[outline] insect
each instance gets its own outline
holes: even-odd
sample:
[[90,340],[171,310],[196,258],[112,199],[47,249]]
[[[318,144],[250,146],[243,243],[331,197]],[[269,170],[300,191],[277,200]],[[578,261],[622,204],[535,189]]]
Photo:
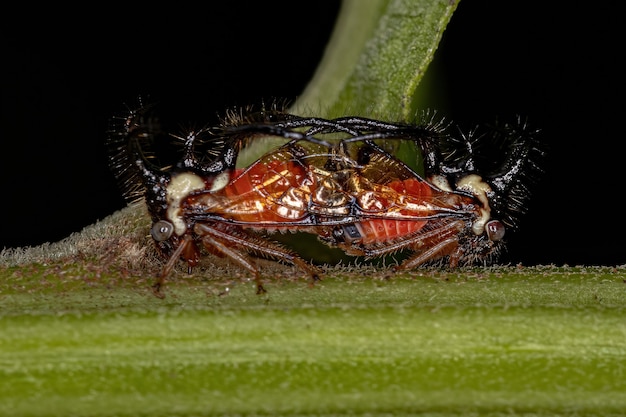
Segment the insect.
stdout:
[[262,217],[263,200],[236,199],[232,196],[240,191],[236,188],[250,186],[249,180],[259,175],[257,171],[267,169],[261,164],[255,164],[257,169],[242,170],[235,167],[238,152],[244,141],[256,136],[253,132],[237,133],[221,136],[212,129],[201,129],[196,132],[189,132],[185,137],[176,137],[183,146],[182,158],[173,165],[164,167],[157,165],[154,155],[146,149],[161,135],[171,141],[172,136],[161,131],[158,121],[153,115],[151,106],[140,106],[121,118],[114,118],[108,142],[111,153],[109,163],[130,203],[144,197],[153,222],[151,233],[158,251],[168,260],[154,286],[155,294],[161,296],[160,288],[180,258],[187,263],[189,272],[199,263],[203,249],[215,255],[228,257],[254,274],[259,294],[264,291],[258,269],[250,254],[256,254],[292,263],[302,269],[314,280],[320,279],[318,269],[302,259],[299,255],[278,243],[261,236],[253,231],[262,227],[246,227],[230,222],[226,216],[216,221],[208,219],[202,222],[188,218],[185,212],[189,210],[189,199],[192,195],[203,192],[214,196],[216,214],[230,214],[245,224],[245,210],[250,211],[250,207],[257,207],[255,218],[259,221]]
[[[431,121],[420,124],[391,123],[360,117],[345,117],[332,120],[301,117],[274,110],[264,111],[245,117],[233,118],[219,126],[206,128],[178,137],[183,146],[180,160],[166,169],[153,164],[145,144],[162,133],[146,106],[130,112],[113,131],[110,142],[114,151],[110,163],[130,199],[143,194],[153,221],[151,233],[160,252],[168,259],[154,287],[158,295],[166,277],[181,258],[190,269],[197,265],[204,251],[229,258],[254,274],[259,294],[265,291],[252,254],[289,262],[307,273],[313,282],[321,276],[317,268],[271,238],[271,233],[296,231],[314,234],[327,245],[341,248],[346,254],[374,258],[401,251],[407,251],[411,254],[394,269],[411,269],[430,262],[453,266],[495,262],[503,250],[505,229],[515,229],[529,194],[528,187],[540,169],[538,162],[543,154],[535,136],[523,123],[492,129],[486,136],[451,134],[448,126]],[[507,156],[488,172],[478,172],[476,146],[487,138],[498,140],[506,145]],[[236,167],[239,153],[246,143],[266,137],[279,137],[285,142],[246,167]],[[424,174],[419,173],[384,148],[395,141],[407,141],[415,145],[423,156]]]

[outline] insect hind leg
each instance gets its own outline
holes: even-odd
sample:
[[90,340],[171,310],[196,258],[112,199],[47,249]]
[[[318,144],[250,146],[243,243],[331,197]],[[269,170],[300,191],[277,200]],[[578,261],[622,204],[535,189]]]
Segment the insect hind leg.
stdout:
[[212,237],[206,234],[202,239],[203,244],[227,256],[234,261],[251,272],[254,276],[257,287],[257,294],[261,294],[267,292],[263,286],[259,271],[254,262],[250,258],[239,251],[233,249]]
[[246,231],[240,228],[234,227],[229,227],[228,230],[220,230],[220,225],[213,226],[205,223],[197,223],[194,228],[194,231],[201,236],[204,245],[222,253],[253,273],[257,284],[257,293],[261,293],[266,292],[262,285],[262,283],[258,269],[254,263],[244,252],[262,255],[272,259],[286,261],[306,272],[311,279],[311,285],[316,281],[320,280],[321,273],[317,268],[310,264],[293,252],[277,243]]

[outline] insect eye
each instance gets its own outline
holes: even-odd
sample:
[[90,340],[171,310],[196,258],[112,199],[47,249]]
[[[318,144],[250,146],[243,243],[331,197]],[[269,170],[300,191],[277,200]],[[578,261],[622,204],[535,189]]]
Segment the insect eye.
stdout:
[[505,231],[505,227],[501,221],[495,220],[491,220],[485,225],[485,229],[488,237],[491,241],[500,241],[504,237]]
[[170,238],[173,232],[174,228],[173,224],[163,220],[161,220],[154,223],[151,229],[151,234],[154,240],[159,242],[164,241]]

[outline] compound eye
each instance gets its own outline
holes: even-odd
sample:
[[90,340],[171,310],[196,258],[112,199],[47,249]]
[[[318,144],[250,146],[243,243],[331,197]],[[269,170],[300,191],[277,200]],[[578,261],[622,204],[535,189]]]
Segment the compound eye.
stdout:
[[161,220],[154,223],[151,229],[151,234],[154,240],[159,242],[164,241],[170,238],[174,230],[173,224],[165,220]]
[[498,241],[502,240],[505,234],[505,227],[503,223],[497,220],[491,220],[485,225],[485,229],[488,237],[491,241]]

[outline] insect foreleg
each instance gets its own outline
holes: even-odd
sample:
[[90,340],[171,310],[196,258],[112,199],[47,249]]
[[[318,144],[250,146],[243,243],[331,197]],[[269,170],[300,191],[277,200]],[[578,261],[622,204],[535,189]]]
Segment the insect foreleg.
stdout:
[[164,295],[160,291],[165,282],[166,277],[170,274],[174,267],[174,266],[188,246],[193,243],[192,237],[189,235],[185,235],[179,245],[169,258],[167,263],[166,263],[152,288],[155,295],[160,298],[164,298]]

